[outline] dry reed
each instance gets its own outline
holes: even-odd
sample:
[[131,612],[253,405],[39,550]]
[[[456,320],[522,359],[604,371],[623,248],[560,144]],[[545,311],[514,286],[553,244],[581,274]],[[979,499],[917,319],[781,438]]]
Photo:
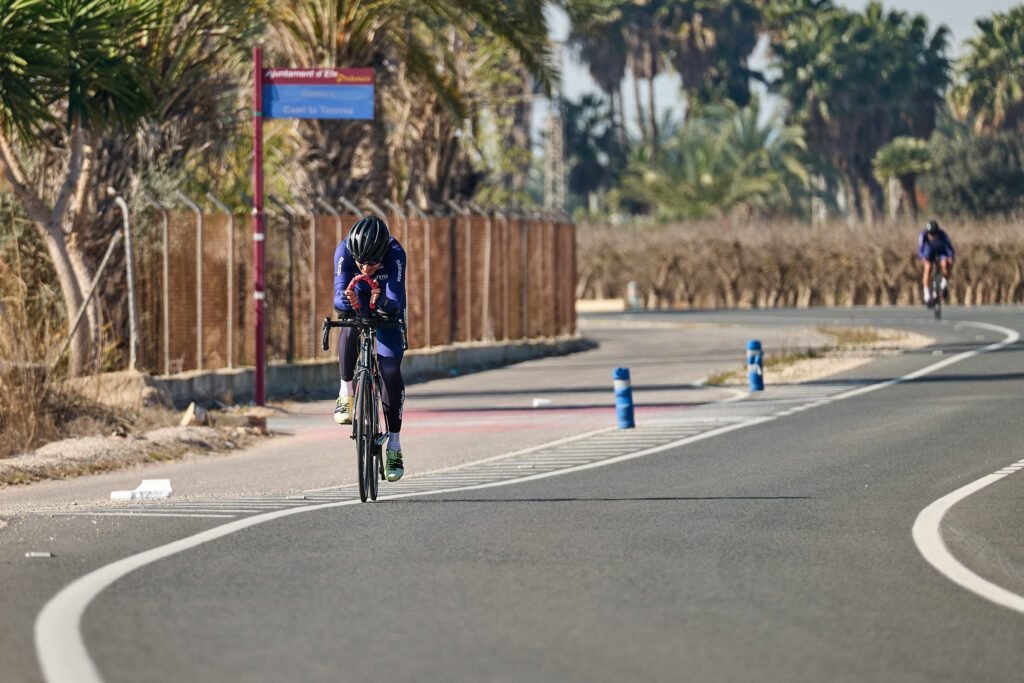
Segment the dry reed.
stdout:
[[[648,308],[754,308],[871,305],[921,304],[920,267],[915,251],[919,228],[907,225],[848,226],[836,223],[816,226],[792,222],[739,224],[729,221],[654,226],[582,225],[578,231],[579,256],[577,298],[624,298],[628,282],[635,281]],[[957,250],[957,262],[951,282],[951,302],[963,305],[1014,303],[1024,301],[1024,232],[1019,224],[1005,221],[946,226]]]
[[0,252],[0,458],[27,452],[50,441],[70,436],[111,432],[111,428],[123,426],[124,421],[111,410],[69,389],[49,367],[52,353],[63,338],[63,318],[55,325],[49,299],[53,292],[41,291],[49,274],[39,260],[23,253],[27,246],[12,240]]

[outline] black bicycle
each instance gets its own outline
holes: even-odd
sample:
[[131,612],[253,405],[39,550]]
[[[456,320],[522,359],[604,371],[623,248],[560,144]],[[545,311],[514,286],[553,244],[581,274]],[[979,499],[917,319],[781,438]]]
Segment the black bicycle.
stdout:
[[330,328],[350,327],[359,330],[359,354],[354,376],[355,392],[352,414],[352,437],[357,443],[359,489],[361,502],[377,499],[379,480],[385,478],[382,447],[388,436],[381,428],[382,424],[380,399],[382,382],[377,360],[375,330],[389,328],[404,328],[403,321],[397,316],[389,316],[378,311],[372,311],[367,316],[356,313],[341,313],[336,321],[325,316],[323,324],[322,348],[326,351],[329,347]]
[[938,257],[932,256],[931,261],[931,279],[930,286],[931,300],[929,303],[936,320],[940,320],[942,315],[943,297],[943,292],[941,287],[942,275],[941,263]]

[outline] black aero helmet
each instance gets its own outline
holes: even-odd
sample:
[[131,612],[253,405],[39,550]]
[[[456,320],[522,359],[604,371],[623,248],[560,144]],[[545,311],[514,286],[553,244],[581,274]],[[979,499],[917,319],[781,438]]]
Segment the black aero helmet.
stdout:
[[925,230],[929,233],[934,233],[938,231],[940,227],[937,221],[933,219],[934,220],[930,220],[926,223]]
[[384,221],[376,216],[368,215],[357,221],[352,227],[346,241],[348,251],[358,263],[380,263],[386,253],[391,237],[388,227]]

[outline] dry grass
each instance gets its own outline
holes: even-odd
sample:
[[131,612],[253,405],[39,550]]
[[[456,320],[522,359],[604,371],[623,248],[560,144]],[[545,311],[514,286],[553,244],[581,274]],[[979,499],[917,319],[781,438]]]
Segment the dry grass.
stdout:
[[54,302],[60,295],[45,283],[52,276],[31,243],[16,239],[15,233],[5,233],[0,244],[0,459],[30,451],[46,443],[68,437],[108,434],[115,431],[129,432],[165,425],[174,417],[163,408],[124,413],[112,409],[67,386],[59,371],[50,371],[51,355],[62,341],[65,333],[63,314],[53,315]]
[[[850,227],[840,224],[813,226],[801,223],[776,222],[743,224],[727,220],[666,225],[630,226],[582,225],[578,232],[579,257],[577,299],[624,298],[628,281],[636,281],[648,308],[752,308],[867,305],[905,305],[921,303],[920,268],[916,255],[917,225],[901,224]],[[958,262],[951,283],[951,303],[966,305],[1024,302],[1024,233],[1017,222],[1001,221],[964,225],[946,224],[957,251]]]
[[45,352],[48,346],[32,335],[28,326],[18,326],[19,321],[5,314],[0,321],[0,458],[27,452],[45,443],[70,436],[109,433],[115,430],[132,430],[133,416],[123,417],[106,407],[66,388],[49,372],[45,360]]
[[[831,347],[809,348],[802,350],[785,347],[777,353],[766,354],[763,358],[763,368],[766,372],[791,366],[802,361],[824,357],[831,351]],[[748,371],[746,363],[732,370],[722,371],[714,373],[705,380],[705,385],[718,386],[736,383],[745,380]]]
[[877,343],[889,339],[874,328],[866,327],[818,327],[817,329],[820,333],[834,337],[838,347],[848,347],[863,346]]
[[[771,373],[778,378],[781,370],[798,366],[797,371],[803,369],[812,372],[811,368],[799,365],[807,361],[827,362],[855,358],[863,358],[907,348],[919,348],[933,342],[934,340],[900,330],[865,327],[831,327],[821,326],[816,329],[820,334],[832,337],[834,341],[818,347],[796,348],[784,344],[778,353],[766,353],[763,358],[765,374]],[[720,385],[746,383],[747,366],[743,364],[735,369],[714,373],[704,381],[709,385]],[[807,377],[794,381],[807,381]]]

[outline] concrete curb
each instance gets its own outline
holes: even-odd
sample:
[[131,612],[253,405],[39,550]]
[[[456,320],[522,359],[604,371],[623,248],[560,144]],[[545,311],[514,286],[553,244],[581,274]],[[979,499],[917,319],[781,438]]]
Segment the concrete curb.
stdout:
[[[563,337],[493,343],[475,342],[407,351],[402,364],[403,378],[410,384],[440,377],[453,376],[549,356],[564,355],[596,347],[595,343],[580,336]],[[194,371],[168,376],[150,378],[150,383],[166,392],[177,407],[187,406],[190,402],[211,403],[217,401],[227,404],[250,402],[253,397],[254,370],[250,368]],[[269,364],[267,372],[268,398],[328,398],[337,395],[339,379],[337,360],[307,361],[290,364]]]

